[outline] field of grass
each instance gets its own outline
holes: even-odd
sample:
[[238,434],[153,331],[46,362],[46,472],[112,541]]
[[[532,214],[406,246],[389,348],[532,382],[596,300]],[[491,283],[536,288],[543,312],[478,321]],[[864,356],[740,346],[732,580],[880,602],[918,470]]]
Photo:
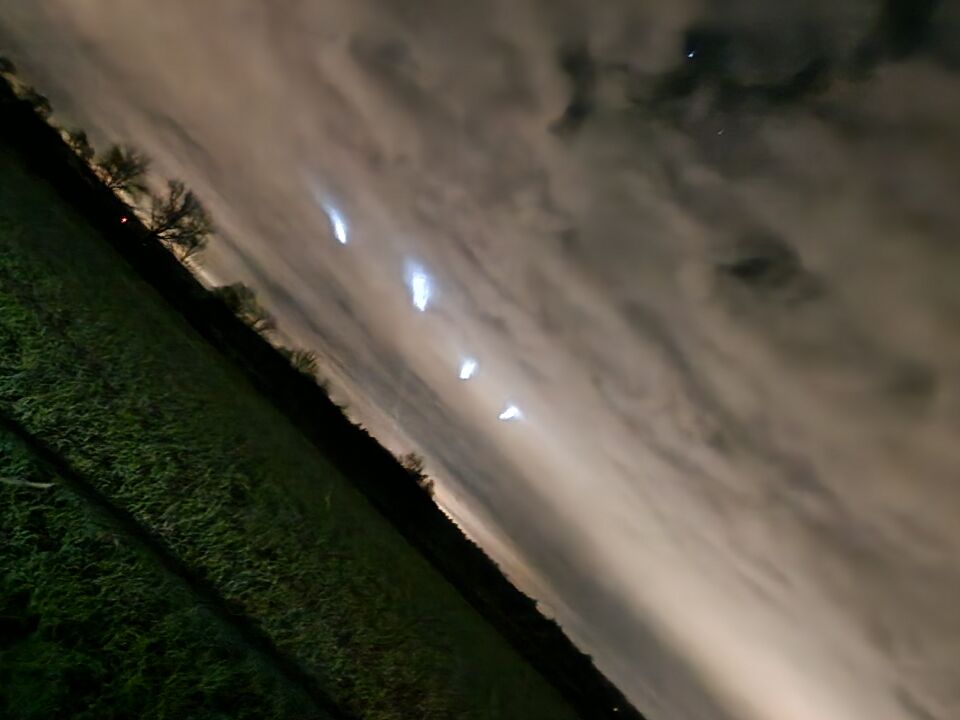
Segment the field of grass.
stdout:
[[54,718],[234,718],[325,717],[311,707],[310,698],[297,691],[194,600],[183,587],[160,570],[103,516],[91,511],[40,466],[8,434],[0,433],[0,478],[53,485],[49,487],[0,485],[0,520],[6,536],[0,546],[0,565],[5,571],[0,578],[0,717],[39,720]]
[[[510,718],[563,720],[575,716],[554,691],[276,410],[252,390],[240,373],[197,336],[42,180],[28,175],[17,156],[0,149],[0,409],[52,448],[106,497],[132,515],[288,655],[346,711],[363,719]],[[0,691],[11,717],[40,717],[16,690],[26,688],[37,703],[53,703],[63,688],[42,678],[72,678],[83,687],[109,686],[109,692],[167,697],[170,710],[155,710],[155,717],[182,717],[179,703],[207,703],[189,716],[239,716],[217,708],[215,697],[248,692],[252,717],[308,717],[309,707],[291,713],[298,695],[198,609],[186,590],[173,588],[133,549],[103,539],[83,505],[58,489],[4,488],[1,606],[15,608],[33,634],[14,646],[0,648]],[[101,621],[77,621],[67,647],[52,628],[89,615],[95,605]]]

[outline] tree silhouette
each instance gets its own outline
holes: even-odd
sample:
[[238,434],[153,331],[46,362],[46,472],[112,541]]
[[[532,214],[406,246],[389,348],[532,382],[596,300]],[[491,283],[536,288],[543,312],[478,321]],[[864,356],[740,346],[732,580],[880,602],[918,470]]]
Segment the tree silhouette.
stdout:
[[0,73],[8,75],[15,75],[17,71],[16,65],[8,57],[4,56],[0,56]]
[[423,457],[413,452],[402,455],[397,459],[404,469],[422,490],[432,497],[434,493],[434,481],[425,472],[425,462]]
[[86,132],[81,129],[76,128],[66,131],[67,141],[70,146],[81,159],[88,163],[91,162],[95,154]]
[[31,86],[27,85],[21,88],[19,92],[19,97],[23,100],[31,105],[35,112],[45,119],[49,117],[52,112],[52,106],[49,99]]
[[295,349],[284,347],[277,348],[287,359],[293,368],[306,375],[316,378],[319,368],[318,356],[314,351],[299,349]]
[[167,184],[167,192],[164,196],[151,195],[148,225],[151,236],[162,241],[175,252],[182,261],[203,250],[214,227],[209,214],[195,194],[186,188],[183,182],[178,180],[169,180]]
[[124,192],[134,197],[145,194],[148,189],[145,182],[145,177],[150,165],[149,159],[142,153],[128,146],[120,145],[113,145],[97,159],[96,164],[100,175],[106,185],[115,192]]
[[252,328],[259,332],[268,332],[274,330],[276,326],[274,319],[262,306],[259,302],[254,291],[243,283],[239,282],[215,288],[212,293],[217,297],[239,318],[245,322]]

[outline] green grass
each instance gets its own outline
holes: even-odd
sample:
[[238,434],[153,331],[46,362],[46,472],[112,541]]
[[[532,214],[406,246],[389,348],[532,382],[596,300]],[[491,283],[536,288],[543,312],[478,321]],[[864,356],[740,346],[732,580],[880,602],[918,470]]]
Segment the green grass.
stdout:
[[[323,717],[309,711],[309,703],[194,602],[182,586],[159,571],[108,523],[59,486],[46,489],[0,485],[0,519],[5,535],[0,547],[0,566],[6,570],[0,578],[0,717],[44,720],[51,718],[238,718]],[[56,480],[33,465],[29,456],[7,436],[0,434],[0,477],[31,481]]]
[[[510,718],[563,720],[574,715],[555,693],[275,410],[251,390],[239,373],[206,345],[41,181],[28,175],[12,156],[0,152],[0,408],[61,454],[99,490],[162,538],[170,549],[269,634],[279,648],[297,660],[341,705],[362,718]],[[75,502],[60,498],[52,509],[43,491],[15,489],[4,517],[22,532],[23,503],[37,505],[60,538],[86,538],[97,572],[112,594],[103,604],[120,609],[136,599],[163,620],[144,625],[124,610],[109,630],[140,644],[113,657],[98,637],[80,638],[81,655],[53,653],[51,673],[109,664],[118,684],[139,682],[150,643],[218,651],[217,629],[204,621],[188,600],[158,589],[151,597],[146,567],[85,535],[88,522]],[[4,599],[31,589],[34,597],[61,596],[63,617],[82,612],[91,591],[81,567],[51,566],[49,553],[12,549],[17,558],[3,585]],[[221,664],[188,668],[172,660],[160,670],[170,688],[217,688]],[[14,652],[3,651],[0,662],[4,686],[34,682]],[[265,704],[275,716],[285,716],[290,699]],[[272,687],[263,679],[253,684],[266,699]],[[27,609],[44,617],[48,603]]]

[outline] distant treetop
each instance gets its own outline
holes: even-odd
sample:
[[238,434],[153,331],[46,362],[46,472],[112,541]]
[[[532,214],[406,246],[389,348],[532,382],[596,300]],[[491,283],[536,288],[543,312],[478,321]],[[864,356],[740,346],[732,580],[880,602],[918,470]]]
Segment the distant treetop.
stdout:
[[[148,157],[139,151],[129,146],[115,144],[97,158],[96,163],[98,173],[108,187],[116,192],[123,192],[135,198],[147,193],[146,176],[150,166],[150,161]],[[83,133],[85,140],[87,134]]]
[[215,288],[212,293],[217,297],[238,317],[258,332],[266,332],[274,330],[276,326],[273,318],[260,303],[254,291],[243,283],[238,282],[232,284]]

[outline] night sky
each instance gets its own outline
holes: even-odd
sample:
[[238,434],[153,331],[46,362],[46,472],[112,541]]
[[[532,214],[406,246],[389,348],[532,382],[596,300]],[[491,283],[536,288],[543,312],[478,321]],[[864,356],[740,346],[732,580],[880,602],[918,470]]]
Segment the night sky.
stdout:
[[319,350],[337,397],[392,450],[422,452],[444,506],[653,720],[957,720],[960,706],[960,3],[919,0],[480,1],[398,0],[7,0],[0,5],[0,46],[54,103],[56,121],[86,128],[97,142],[128,141],[150,154],[160,175],[183,178],[205,201],[221,229],[202,260],[208,280],[248,282],[277,317],[285,342]]

